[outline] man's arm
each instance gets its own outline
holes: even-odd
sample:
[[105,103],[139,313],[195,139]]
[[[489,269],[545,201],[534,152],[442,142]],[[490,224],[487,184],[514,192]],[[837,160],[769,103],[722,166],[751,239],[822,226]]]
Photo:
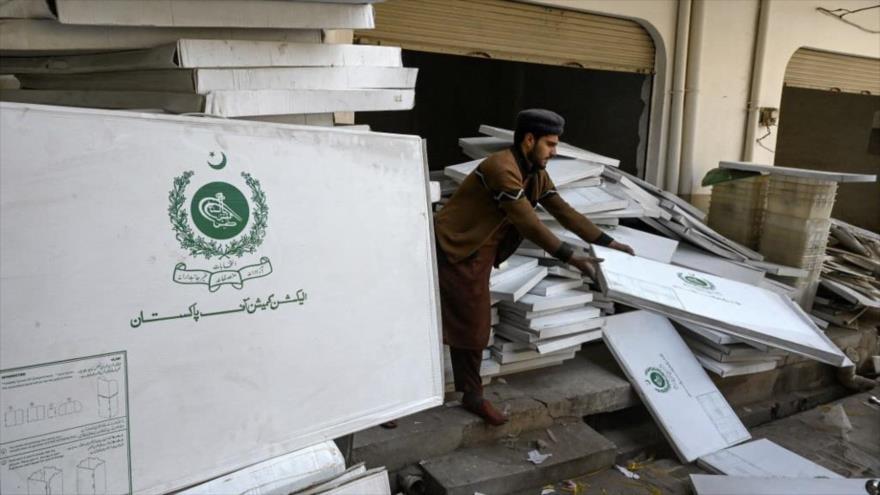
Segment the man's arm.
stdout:
[[630,246],[614,241],[614,239],[600,229],[587,218],[575,210],[558,194],[554,192],[546,195],[540,199],[541,205],[559,221],[561,225],[588,243],[609,247],[632,254],[635,254]]
[[587,256],[575,256],[573,247],[557,238],[540,220],[535,213],[530,203],[524,197],[510,201],[501,201],[500,206],[506,214],[508,220],[523,237],[531,241],[555,257],[576,267],[582,272],[594,277],[595,273],[594,263],[601,262],[601,259]]

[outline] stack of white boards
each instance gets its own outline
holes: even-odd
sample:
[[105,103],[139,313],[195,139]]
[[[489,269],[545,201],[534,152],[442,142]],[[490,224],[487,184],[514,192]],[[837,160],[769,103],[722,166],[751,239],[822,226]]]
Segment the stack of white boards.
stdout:
[[304,489],[292,492],[285,492],[293,495],[391,495],[391,490],[387,470],[383,467],[367,469],[363,463],[359,463],[340,474],[332,478]]
[[16,75],[23,89],[0,90],[0,99],[18,102],[117,109],[157,109],[172,113],[196,113],[225,117],[243,117],[318,114],[359,111],[406,110],[413,107],[416,70],[402,67],[400,48],[356,45],[229,40],[183,39],[151,49],[96,54],[37,57],[6,57],[0,65],[0,73]]
[[[258,493],[264,495],[284,495],[318,485],[341,475],[346,471],[344,456],[333,441],[327,441],[267,460],[186,489],[177,493],[181,495],[212,495],[224,493]],[[107,493],[100,489],[95,492]]]
[[492,349],[492,355],[501,365],[500,375],[557,364],[572,357],[582,344],[600,339],[604,322],[600,309],[589,305],[593,297],[592,293],[578,290],[584,283],[579,274],[576,279],[554,276],[545,278],[516,301],[503,301],[499,302],[500,322],[496,327],[496,339]]
[[607,317],[603,335],[603,340],[681,460],[686,463],[750,439],[749,433],[668,320],[664,316],[644,310],[639,310]]
[[697,464],[704,469],[710,472],[732,476],[745,476],[759,478],[823,478],[834,479],[843,477],[834,472],[796,454],[767,439],[759,439],[709,454],[698,459]]
[[715,330],[691,323],[685,322],[674,324],[677,329],[698,360],[705,368],[722,377],[736,376],[763,372],[775,369],[780,362],[784,361],[788,353],[756,342],[750,342]]
[[[102,0],[5,0],[0,3],[0,53],[13,56],[71,53],[93,53],[115,50],[134,50],[154,47],[183,38],[196,39],[226,39],[320,43],[332,39],[335,34],[332,30],[369,29],[374,27],[374,15],[370,0],[315,2],[260,0],[178,0],[162,2],[151,0],[106,1]],[[321,30],[327,30],[326,40]]]
[[[0,107],[0,327],[0,410],[12,411],[0,425],[0,493],[27,493],[27,480],[39,467],[30,460],[52,458],[51,480],[62,475],[65,487],[76,486],[78,470],[106,473],[106,493],[168,493],[265,460],[443,404],[442,362],[433,239],[422,139],[412,136],[218,119],[4,103]],[[360,240],[356,251],[339,243],[338,225]],[[364,188],[395,190],[392,196],[358,194]]]

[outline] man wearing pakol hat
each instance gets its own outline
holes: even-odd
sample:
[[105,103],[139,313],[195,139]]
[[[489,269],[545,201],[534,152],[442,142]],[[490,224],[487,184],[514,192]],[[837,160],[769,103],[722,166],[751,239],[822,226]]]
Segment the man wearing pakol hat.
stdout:
[[435,216],[435,222],[444,342],[449,345],[456,391],[463,392],[462,405],[494,426],[505,423],[508,419],[483,397],[480,369],[483,350],[488,342],[491,324],[489,278],[491,269],[509,257],[526,238],[557,258],[590,275],[595,275],[595,265],[600,259],[575,255],[573,247],[557,238],[537,217],[534,208],[539,203],[566,228],[587,242],[609,247],[634,254],[629,246],[617,242],[576,211],[558,195],[546,169],[549,160],[555,156],[559,137],[563,133],[564,119],[552,111],[541,109],[527,109],[517,115],[513,147],[491,154],[469,174],[448,202]]

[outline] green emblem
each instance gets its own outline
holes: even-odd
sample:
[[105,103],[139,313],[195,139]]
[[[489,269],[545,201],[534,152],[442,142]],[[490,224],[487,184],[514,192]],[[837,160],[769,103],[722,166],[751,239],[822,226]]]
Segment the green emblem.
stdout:
[[648,379],[648,381],[658,392],[665,393],[670,389],[670,384],[664,373],[659,369],[655,367],[650,367],[645,370],[645,374]]
[[190,213],[195,225],[200,232],[209,237],[216,240],[226,240],[236,236],[244,230],[249,217],[249,208],[245,196],[236,188],[230,184],[223,182],[213,182],[203,186],[196,191],[190,204]]
[[715,286],[711,282],[696,275],[692,273],[690,274],[686,274],[682,272],[678,272],[678,277],[687,284],[694,287],[707,290],[714,290]]
[[[181,247],[195,257],[202,256],[208,259],[215,257],[220,258],[241,257],[245,254],[254,253],[265,237],[268,218],[268,208],[265,195],[260,186],[260,182],[247,173],[242,171],[241,176],[251,192],[249,201],[239,189],[227,182],[212,182],[201,186],[187,204],[186,189],[194,175],[194,171],[187,171],[173,180],[173,187],[169,195],[169,205],[168,212],[172,228]],[[196,234],[188,219],[192,217],[192,222],[201,235]],[[250,228],[245,230],[250,220]]]

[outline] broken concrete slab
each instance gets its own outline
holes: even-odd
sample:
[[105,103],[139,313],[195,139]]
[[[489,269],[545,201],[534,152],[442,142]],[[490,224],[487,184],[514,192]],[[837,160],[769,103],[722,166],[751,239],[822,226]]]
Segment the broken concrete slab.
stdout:
[[[571,423],[551,426],[549,430],[558,441],[554,443],[547,431],[539,430],[524,433],[507,445],[484,446],[461,450],[447,455],[425,460],[420,465],[424,472],[429,493],[452,495],[471,495],[476,492],[487,493],[511,493],[530,488],[537,489],[549,482],[570,478],[610,467],[614,463],[615,445],[583,423],[576,421]],[[527,461],[528,451],[533,450],[536,439],[546,441],[546,448],[541,453],[551,455],[538,465]]]

